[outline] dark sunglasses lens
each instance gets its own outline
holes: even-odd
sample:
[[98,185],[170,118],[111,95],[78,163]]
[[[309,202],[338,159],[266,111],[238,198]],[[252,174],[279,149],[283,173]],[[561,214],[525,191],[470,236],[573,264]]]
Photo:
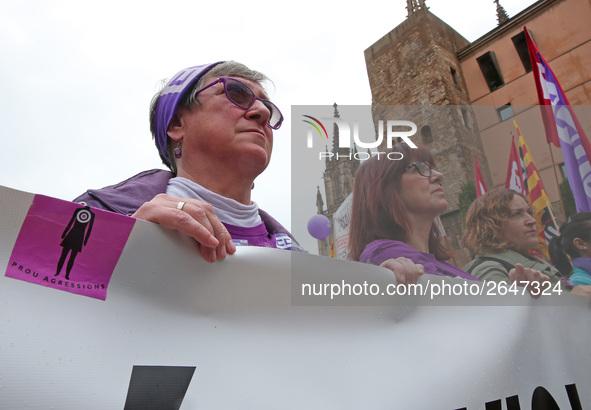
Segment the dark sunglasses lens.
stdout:
[[269,126],[274,129],[278,129],[281,125],[283,119],[282,115],[279,110],[274,104],[269,101],[265,100],[261,100],[270,113],[270,116],[268,122]]
[[226,93],[229,99],[236,104],[245,109],[250,107],[254,101],[254,93],[244,84],[238,81],[231,79],[227,79],[225,83],[225,87]]
[[[251,89],[240,81],[229,78],[225,80],[225,91],[228,98],[235,104],[244,109],[250,108],[253,104],[257,97],[256,97]],[[270,116],[268,122],[269,126],[274,129],[278,129],[281,125],[283,118],[279,110],[274,104],[269,101],[260,99],[270,112]]]

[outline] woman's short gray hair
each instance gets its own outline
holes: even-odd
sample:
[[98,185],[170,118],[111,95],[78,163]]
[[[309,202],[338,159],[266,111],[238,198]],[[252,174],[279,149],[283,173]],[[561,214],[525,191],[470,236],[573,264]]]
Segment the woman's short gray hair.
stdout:
[[215,66],[199,79],[191,91],[180,103],[179,106],[190,108],[188,107],[201,106],[197,95],[197,92],[204,87],[206,78],[231,77],[240,77],[253,82],[262,83],[269,80],[264,74],[254,70],[252,70],[240,63],[235,61],[226,61]]

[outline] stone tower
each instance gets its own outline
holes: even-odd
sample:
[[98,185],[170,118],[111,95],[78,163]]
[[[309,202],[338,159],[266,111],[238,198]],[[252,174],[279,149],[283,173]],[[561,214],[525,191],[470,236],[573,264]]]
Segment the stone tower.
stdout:
[[412,138],[413,142],[427,145],[435,157],[438,167],[445,175],[444,186],[449,206],[442,219],[448,238],[450,247],[456,250],[456,262],[459,266],[470,257],[460,240],[465,222],[458,208],[458,195],[463,184],[474,179],[474,156],[476,155],[487,185],[492,187],[492,180],[466,86],[457,53],[469,44],[467,40],[428,10],[424,0],[407,0],[408,17],[405,21],[364,51],[374,110],[374,117],[395,107],[386,106],[413,106],[404,108],[406,119],[417,124],[417,132]]
[[[336,123],[333,126],[333,146],[332,150],[333,156],[325,159],[325,170],[323,174],[326,199],[326,210],[323,209],[324,203],[319,189],[318,188],[316,204],[318,209],[318,213],[326,215],[332,221],[332,216],[342,203],[353,190],[353,183],[355,172],[359,166],[360,162],[353,156],[357,152],[356,147],[352,149],[338,147],[339,129]],[[330,234],[325,240],[318,240],[318,250],[320,255],[329,256],[331,249],[333,238],[332,230]],[[334,105],[334,118],[340,118],[336,102]]]

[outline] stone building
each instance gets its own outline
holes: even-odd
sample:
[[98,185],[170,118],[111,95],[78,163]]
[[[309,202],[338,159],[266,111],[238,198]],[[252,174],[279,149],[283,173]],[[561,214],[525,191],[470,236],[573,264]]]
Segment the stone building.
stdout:
[[514,128],[513,120],[517,120],[558,218],[562,215],[558,185],[564,178],[561,149],[548,146],[538,103],[538,98],[525,39],[525,26],[537,47],[552,69],[570,102],[579,113],[578,118],[587,133],[587,137],[591,137],[591,116],[588,109],[591,104],[591,31],[588,27],[591,16],[591,2],[584,0],[540,0],[511,18],[499,13],[499,26],[462,49],[457,55],[471,104],[475,111],[485,153],[494,186],[504,186],[507,171],[508,153]]

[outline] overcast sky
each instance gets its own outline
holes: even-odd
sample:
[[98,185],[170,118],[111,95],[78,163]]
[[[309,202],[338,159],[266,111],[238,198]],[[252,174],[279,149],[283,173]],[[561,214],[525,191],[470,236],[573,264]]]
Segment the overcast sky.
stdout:
[[[0,114],[1,118],[0,185],[69,200],[86,190],[116,183],[145,169],[162,167],[149,133],[148,105],[160,82],[186,67],[215,61],[233,59],[265,73],[274,81],[269,93],[286,117],[285,125],[275,133],[275,148],[270,167],[255,182],[253,199],[289,228],[291,204],[306,204],[314,212],[316,181],[309,198],[290,198],[290,130],[292,105],[353,105],[372,104],[363,51],[406,18],[406,0],[372,0],[351,4],[303,0],[295,4],[264,0],[245,2],[150,1],[20,1],[0,0]],[[493,0],[426,0],[429,9],[471,42],[496,27],[496,6]],[[500,0],[510,18],[532,4],[535,0]]]

